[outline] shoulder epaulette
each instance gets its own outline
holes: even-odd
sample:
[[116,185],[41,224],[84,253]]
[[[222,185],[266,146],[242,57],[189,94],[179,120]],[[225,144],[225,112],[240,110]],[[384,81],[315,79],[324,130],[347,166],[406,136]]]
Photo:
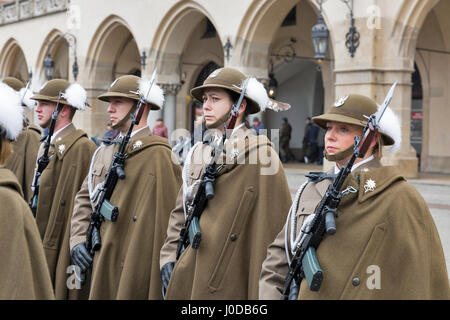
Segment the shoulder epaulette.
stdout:
[[311,172],[305,175],[311,183],[312,182],[317,183],[324,180],[325,179],[333,179],[338,175],[334,174],[331,174],[323,172]]

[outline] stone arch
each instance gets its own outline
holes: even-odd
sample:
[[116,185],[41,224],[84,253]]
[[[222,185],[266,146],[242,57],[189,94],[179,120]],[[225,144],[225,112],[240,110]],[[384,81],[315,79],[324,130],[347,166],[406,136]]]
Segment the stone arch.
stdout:
[[212,15],[201,5],[195,1],[180,1],[168,10],[157,29],[150,45],[149,64],[158,68],[158,82],[169,88],[166,94],[167,99],[163,111],[159,114],[154,113],[155,117],[163,116],[165,122],[170,121],[168,129],[184,127],[192,130],[192,111],[189,91],[202,68],[211,61],[220,66],[224,66],[224,56],[220,31]]
[[91,87],[102,89],[106,88],[115,78],[123,74],[136,73],[141,70],[141,66],[139,50],[134,35],[126,21],[117,15],[111,15],[101,22],[91,41],[87,54],[85,66],[87,75],[86,82],[90,83]]
[[394,20],[395,24],[392,30],[392,39],[400,39],[398,47],[398,55],[413,58],[415,50],[417,38],[420,30],[427,16],[434,7],[440,0],[415,0],[413,1],[403,1],[399,10]]
[[133,33],[128,23],[122,18],[116,15],[110,15],[101,22],[97,28],[90,42],[85,61],[85,69],[83,83],[85,84],[92,107],[89,112],[83,113],[84,121],[90,123],[85,126],[92,128],[92,135],[101,136],[108,130],[106,126],[109,120],[107,109],[107,103],[98,100],[97,97],[106,90],[117,77],[127,74],[141,75],[141,69],[140,52]]
[[[202,6],[194,1],[181,1],[172,7],[161,20],[161,24],[158,27],[150,47],[150,58],[153,64],[158,66],[158,70],[161,75],[160,81],[165,82],[180,82],[179,64],[181,57],[188,47],[191,36],[196,30],[201,23],[204,23],[205,18],[209,20],[214,27],[218,38],[221,39],[217,25],[209,12]],[[215,61],[219,60],[223,60],[223,57],[216,57]],[[208,57],[201,57],[200,60],[208,60]],[[223,65],[223,61],[219,64]]]
[[[69,79],[69,45],[66,39],[64,38],[57,40],[63,34],[59,29],[54,29],[49,32],[42,45],[38,55],[34,69],[36,71],[35,73],[39,83],[42,83],[46,81],[43,65],[43,62],[49,52],[51,56],[55,63],[55,70],[53,78]],[[50,49],[48,49],[48,43],[54,42]]]
[[[329,26],[330,35],[328,57],[319,67],[314,58],[314,51],[312,46],[311,29],[317,22],[318,9],[316,1],[300,0],[289,0],[287,1],[254,1],[245,15],[240,26],[236,43],[237,50],[242,53],[237,60],[232,61],[234,65],[242,66],[249,73],[267,81],[268,75],[271,68],[278,82],[279,92],[278,99],[284,100],[292,105],[291,110],[281,113],[276,113],[269,110],[258,116],[264,120],[267,129],[279,129],[281,125],[281,117],[287,117],[293,128],[291,143],[291,147],[298,158],[301,158],[302,141],[306,117],[321,114],[327,106],[331,106],[335,96],[333,68],[333,30]],[[296,22],[291,26],[282,26],[285,19],[295,8]],[[328,20],[324,9],[322,13],[326,24]],[[297,83],[303,83],[305,87],[299,87]]]
[[0,53],[0,78],[10,76],[15,77],[21,80],[26,83],[29,79],[29,71],[28,64],[25,57],[24,53],[19,43],[14,38],[10,38],[5,44]]
[[[243,18],[236,37],[236,49],[242,53],[239,56],[240,61],[233,61],[233,64],[238,65],[245,66],[257,76],[265,76],[266,67],[268,62],[268,53],[276,32],[291,9],[298,4],[307,4],[317,15],[318,11],[318,7],[316,2],[312,0],[286,0],[284,1],[271,0],[263,2],[259,1],[254,1],[249,7]],[[331,56],[334,40],[334,33],[329,24],[326,11],[323,11],[322,14],[330,32],[329,51]]]
[[422,147],[420,157],[420,171],[429,172],[441,172],[450,173],[450,151],[442,147],[450,144],[450,135],[446,134],[448,125],[445,120],[450,118],[450,77],[448,73],[450,66],[450,21],[448,21],[448,15],[450,15],[450,4],[446,1],[439,1],[432,9],[428,11],[417,33],[413,49],[414,54],[413,61],[416,65],[421,77],[422,87],[422,112],[423,116],[422,121]]

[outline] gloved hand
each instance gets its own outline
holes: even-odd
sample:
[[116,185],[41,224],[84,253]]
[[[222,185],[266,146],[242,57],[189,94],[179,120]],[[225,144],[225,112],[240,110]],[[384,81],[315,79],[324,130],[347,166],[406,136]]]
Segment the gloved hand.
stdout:
[[164,299],[165,297],[166,291],[169,284],[170,278],[174,268],[176,262],[168,262],[162,267],[161,271],[162,289],[162,293]]
[[80,268],[81,273],[83,273],[90,268],[91,264],[92,264],[93,258],[86,248],[85,243],[86,242],[84,242],[77,245],[72,249],[72,253],[71,254],[73,263]]

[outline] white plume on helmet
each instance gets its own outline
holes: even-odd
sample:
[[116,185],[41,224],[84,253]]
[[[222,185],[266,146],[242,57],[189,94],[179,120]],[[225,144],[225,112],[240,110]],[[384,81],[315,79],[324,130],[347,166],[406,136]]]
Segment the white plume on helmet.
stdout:
[[75,108],[79,110],[84,111],[88,103],[87,100],[87,93],[85,89],[80,85],[77,83],[73,83],[67,88],[63,94],[63,96],[69,104],[70,105]]
[[289,104],[278,101],[272,99],[268,96],[267,91],[263,84],[253,77],[251,77],[248,82],[246,90],[246,95],[251,99],[256,102],[259,106],[261,111],[265,111],[266,109],[270,109],[276,112],[289,110],[291,106]]
[[155,83],[154,82],[152,86],[150,92],[149,91],[150,86],[152,81],[148,80],[140,79],[139,82],[139,94],[143,97],[144,97],[146,102],[151,103],[158,106],[162,109],[164,102],[164,93],[162,89]]
[[[387,107],[379,123],[380,131],[390,136],[394,140],[394,144],[391,146],[387,146],[385,147],[388,154],[396,153],[400,148],[402,140],[401,131],[401,122],[399,118],[393,111],[390,107]],[[380,105],[378,105],[378,110],[376,115],[377,119],[382,111]]]
[[258,104],[261,110],[261,111],[265,111],[265,109],[269,102],[269,97],[265,88],[263,84],[253,77],[251,77],[248,82],[246,90],[246,94],[247,96]]
[[15,90],[0,81],[0,126],[6,133],[6,138],[10,140],[15,140],[23,129],[23,109],[21,105],[21,99]]
[[33,97],[33,93],[31,90],[24,87],[25,88],[20,89],[20,90],[18,93],[22,102],[22,104],[26,106],[29,110],[33,110],[36,107],[37,103],[36,101],[31,99],[32,95]]

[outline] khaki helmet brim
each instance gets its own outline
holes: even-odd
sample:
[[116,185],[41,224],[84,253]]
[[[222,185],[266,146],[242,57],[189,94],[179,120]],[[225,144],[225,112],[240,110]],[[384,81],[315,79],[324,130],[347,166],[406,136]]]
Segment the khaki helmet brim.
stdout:
[[[364,128],[366,126],[367,122],[343,115],[339,114],[326,114],[328,113],[318,116],[312,118],[312,122],[318,126],[326,130],[327,122],[338,122],[347,124],[356,125]],[[395,143],[392,137],[386,134],[381,131],[378,132],[382,135],[384,145],[392,145]]]
[[[137,102],[139,101],[139,97],[140,96],[129,93],[131,94],[126,94],[118,92],[107,92],[97,97],[100,100],[109,103],[111,98],[127,98]],[[160,110],[161,108],[155,104],[146,102],[150,107],[151,110]]]
[[[224,68],[217,69],[211,73],[201,86],[196,87],[190,90],[190,94],[198,101],[202,102],[202,96],[205,89],[212,88],[218,88],[230,91],[235,93],[239,95],[241,94],[241,89],[240,87],[242,83],[246,78],[244,74],[236,69],[226,67]],[[251,98],[246,94],[245,98],[247,102],[247,109],[249,114],[253,114],[261,111],[261,109],[257,102]]]
[[[32,100],[41,101],[49,101],[57,103],[58,102],[58,98],[53,96],[49,96],[40,94],[36,94],[31,97]],[[60,98],[59,101],[60,105],[70,105],[64,98]]]

